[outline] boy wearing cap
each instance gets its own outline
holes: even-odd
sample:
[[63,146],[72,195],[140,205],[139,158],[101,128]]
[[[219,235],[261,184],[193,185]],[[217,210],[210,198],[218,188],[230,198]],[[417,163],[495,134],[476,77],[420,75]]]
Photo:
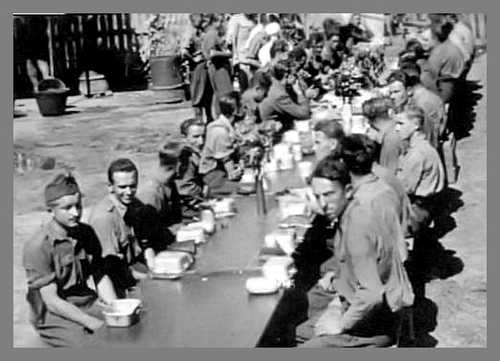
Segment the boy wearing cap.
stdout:
[[125,296],[125,291],[136,284],[136,280],[144,277],[144,262],[150,270],[154,264],[154,252],[153,247],[155,239],[158,235],[158,215],[152,207],[146,207],[136,197],[138,181],[138,169],[130,159],[121,158],[112,162],[108,169],[108,186],[109,194],[93,207],[90,213],[88,221],[95,230],[101,244],[102,252],[105,262],[105,271],[111,279],[119,296]]
[[[56,347],[69,347],[96,346],[99,340],[92,334],[103,325],[101,310],[103,306],[117,297],[110,280],[102,271],[101,247],[93,229],[80,221],[82,210],[80,190],[73,176],[61,174],[45,187],[45,199],[47,208],[52,217],[25,245],[23,251],[23,266],[26,271],[28,287],[27,299],[31,307],[31,321],[42,339],[50,345]],[[92,289],[87,283],[94,284]]]

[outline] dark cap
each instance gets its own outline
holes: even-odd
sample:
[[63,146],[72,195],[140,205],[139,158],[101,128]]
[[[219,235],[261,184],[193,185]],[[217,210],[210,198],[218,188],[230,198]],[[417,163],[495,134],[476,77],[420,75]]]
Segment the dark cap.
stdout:
[[64,174],[61,173],[55,177],[53,181],[48,184],[45,188],[44,195],[46,204],[48,207],[51,203],[64,196],[78,194],[76,193],[81,193],[78,185],[75,179],[72,175],[68,173]]

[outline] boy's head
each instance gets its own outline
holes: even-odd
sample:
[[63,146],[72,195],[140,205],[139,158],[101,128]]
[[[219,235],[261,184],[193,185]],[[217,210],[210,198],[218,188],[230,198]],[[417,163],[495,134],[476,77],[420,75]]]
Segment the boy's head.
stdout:
[[159,148],[159,166],[162,179],[166,184],[171,181],[177,172],[179,161],[180,156],[183,148],[182,142],[174,140],[169,140]]
[[252,79],[253,85],[255,92],[254,100],[257,102],[261,102],[267,95],[272,83],[270,75],[266,72],[261,71],[257,71]]
[[193,148],[201,150],[204,143],[205,126],[200,120],[193,118],[189,118],[182,122],[180,129],[181,134],[185,137],[186,142]]
[[138,170],[134,163],[129,158],[119,158],[111,163],[108,169],[108,188],[111,194],[121,203],[126,206],[132,203],[136,195],[138,183]]
[[53,214],[53,219],[59,224],[65,228],[69,228],[77,226],[80,220],[82,212],[81,197],[81,193],[78,185],[74,177],[68,174],[58,174],[45,188],[44,193],[46,205],[49,212]]
[[238,101],[237,97],[233,94],[226,94],[228,95],[221,96],[219,100],[220,111],[222,115],[231,120],[233,120],[237,114],[238,110]]
[[326,216],[331,222],[340,216],[348,203],[348,196],[350,179],[348,171],[343,161],[334,155],[329,155],[318,163],[312,175],[311,185],[322,214]]

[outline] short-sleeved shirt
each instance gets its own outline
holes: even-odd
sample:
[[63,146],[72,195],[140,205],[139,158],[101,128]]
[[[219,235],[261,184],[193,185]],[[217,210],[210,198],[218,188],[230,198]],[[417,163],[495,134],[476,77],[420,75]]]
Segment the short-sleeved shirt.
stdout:
[[469,61],[472,56],[474,52],[475,42],[474,36],[471,30],[463,23],[459,21],[459,22],[455,23],[452,31],[449,36],[450,41],[458,47],[464,57],[465,61]]
[[31,307],[31,321],[36,327],[44,324],[47,310],[40,294],[40,289],[52,283],[56,283],[58,296],[67,301],[77,306],[85,306],[96,300],[97,296],[94,290],[90,289],[87,284],[88,278],[93,274],[94,268],[101,256],[101,248],[96,235],[90,226],[82,223],[69,231],[64,228],[53,219],[39,230],[25,245],[23,249],[23,266],[26,272],[28,287],[27,299]]
[[416,134],[410,141],[408,149],[401,155],[398,169],[396,175],[401,181],[408,195],[412,196],[425,197],[433,196],[444,189],[445,174],[442,162],[437,152],[425,138],[423,134]]
[[236,152],[236,137],[234,129],[229,120],[225,116],[221,114],[218,119],[210,123],[207,127],[205,143],[201,154],[199,174],[206,174],[217,168],[221,161],[228,158]]
[[458,79],[462,73],[465,65],[464,58],[459,48],[448,39],[444,42],[437,45],[432,49],[426,65],[422,68],[421,79],[422,84],[429,89],[435,91],[439,90],[439,82],[443,80],[449,80]]
[[122,204],[111,194],[109,194],[93,207],[89,215],[88,221],[95,231],[102,247],[102,256],[115,255],[125,260],[129,265],[133,264],[141,253],[142,249],[134,231],[133,227],[127,224],[124,219],[128,207]]
[[441,134],[440,133],[441,128],[445,119],[445,111],[444,104],[441,98],[435,93],[426,88],[422,85],[418,85],[414,88],[409,104],[420,108],[424,111],[424,118],[423,131],[426,137],[426,138],[433,147],[437,148]]

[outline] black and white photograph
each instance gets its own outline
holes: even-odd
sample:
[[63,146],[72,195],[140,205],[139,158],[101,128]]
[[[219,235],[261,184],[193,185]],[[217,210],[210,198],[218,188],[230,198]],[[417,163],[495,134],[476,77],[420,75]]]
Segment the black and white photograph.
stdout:
[[13,348],[487,348],[487,18],[486,13],[145,13],[12,13],[13,59],[12,127],[13,147]]

